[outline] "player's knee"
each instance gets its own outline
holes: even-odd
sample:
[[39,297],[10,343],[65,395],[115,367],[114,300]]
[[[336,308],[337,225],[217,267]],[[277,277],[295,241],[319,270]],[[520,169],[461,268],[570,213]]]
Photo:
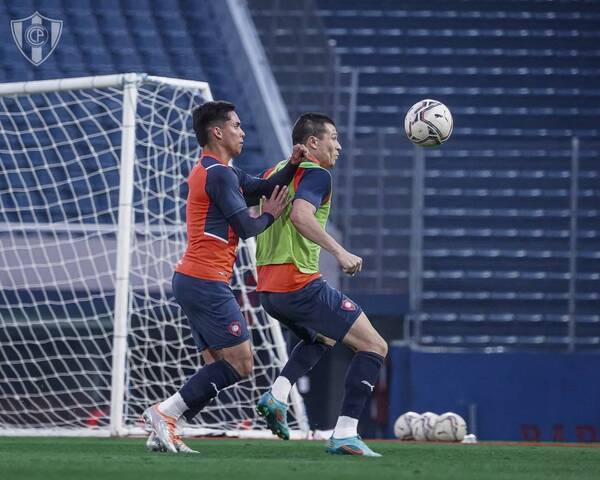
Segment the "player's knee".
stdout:
[[388,347],[387,343],[384,339],[379,336],[370,339],[362,350],[370,352],[375,353],[380,356],[386,358],[388,351]]
[[240,375],[242,378],[246,378],[250,376],[251,376],[253,368],[253,362],[251,357],[248,359],[243,361],[241,367]]
[[249,377],[252,373],[253,367],[253,360],[251,355],[246,356],[241,356],[234,361],[232,365],[238,373],[240,377],[245,378]]
[[377,342],[375,352],[384,358],[387,356],[388,352],[388,345],[386,341],[382,338],[380,337]]

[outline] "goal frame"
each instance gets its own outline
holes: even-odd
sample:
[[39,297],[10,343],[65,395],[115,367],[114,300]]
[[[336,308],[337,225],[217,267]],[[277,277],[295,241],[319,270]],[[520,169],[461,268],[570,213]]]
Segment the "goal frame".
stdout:
[[[207,100],[213,99],[209,84],[205,82],[150,75],[143,73],[124,73],[119,74],[8,83],[0,84],[0,96],[18,96],[74,90],[109,88],[122,89],[123,101],[121,124],[121,148],[119,174],[119,201],[117,227],[117,245],[111,376],[110,424],[108,429],[30,428],[16,428],[0,429],[0,435],[25,436],[108,436],[115,437],[144,434],[143,428],[126,426],[124,421],[128,327],[130,266],[135,225],[133,205],[134,189],[134,167],[136,159],[136,120],[138,89],[144,83],[157,83],[200,91]],[[268,438],[273,435],[265,430],[218,430],[207,428],[185,428],[182,433],[190,435],[220,435],[254,438]],[[294,408],[300,430],[292,432],[292,438],[309,438],[309,428],[303,401],[295,385],[290,394],[290,403]],[[264,313],[271,321],[272,336],[275,340],[278,357],[284,362],[288,359],[286,344],[279,323]],[[255,244],[251,238],[246,244],[254,258]],[[253,262],[252,269],[256,276],[256,267]]]

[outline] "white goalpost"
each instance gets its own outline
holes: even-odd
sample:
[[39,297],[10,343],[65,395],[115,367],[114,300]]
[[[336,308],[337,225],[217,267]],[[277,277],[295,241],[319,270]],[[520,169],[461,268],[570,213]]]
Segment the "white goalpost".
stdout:
[[[0,84],[0,435],[120,436],[143,433],[140,415],[147,406],[170,395],[201,365],[184,316],[174,301],[170,285],[173,267],[185,248],[185,219],[186,179],[200,153],[191,124],[192,108],[212,98],[208,83],[131,73],[115,75]],[[241,241],[232,287],[250,326],[255,363],[253,377],[225,390],[182,432],[186,434],[221,434],[235,436],[271,436],[254,408],[258,399],[276,377],[287,358],[286,344],[280,326],[264,312],[257,300],[254,241]],[[290,405],[290,426],[296,439],[308,436],[308,429],[302,397],[293,388]]]

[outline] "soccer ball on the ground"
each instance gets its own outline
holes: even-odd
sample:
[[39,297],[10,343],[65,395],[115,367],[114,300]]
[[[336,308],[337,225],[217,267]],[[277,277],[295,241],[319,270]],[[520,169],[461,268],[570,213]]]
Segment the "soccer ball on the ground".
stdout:
[[434,432],[436,424],[439,418],[437,414],[430,412],[426,412],[422,414],[424,426],[424,430],[426,438],[429,441],[435,440]]
[[401,440],[412,440],[414,439],[411,426],[411,422],[421,416],[415,412],[409,411],[398,417],[394,425],[394,433],[396,437]]
[[412,432],[414,440],[419,441],[425,441],[434,439],[434,434],[433,434],[436,422],[438,417],[435,413],[430,412],[426,412],[418,417],[412,420],[411,425]]
[[462,441],[466,434],[466,422],[462,417],[455,413],[451,412],[447,412],[439,416],[438,420],[435,426],[434,435],[435,440],[442,441]]
[[453,119],[449,110],[445,105],[438,101],[430,99],[425,99],[418,102],[411,107],[407,113],[405,119],[405,130],[408,137],[411,141],[417,145],[425,147],[435,147],[447,141],[451,134],[453,129]]
[[426,441],[426,437],[424,427],[423,419],[421,415],[411,420],[411,428],[413,439],[418,442],[422,442]]

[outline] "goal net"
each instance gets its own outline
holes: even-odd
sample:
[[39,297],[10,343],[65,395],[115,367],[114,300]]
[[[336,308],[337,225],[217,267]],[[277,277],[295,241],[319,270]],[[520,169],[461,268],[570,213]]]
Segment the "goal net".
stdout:
[[[146,407],[174,393],[201,364],[186,321],[173,298],[170,284],[173,267],[185,248],[185,219],[186,179],[200,153],[191,125],[191,109],[212,97],[206,83],[128,74],[0,85],[0,434],[123,435],[142,432],[140,415]],[[266,428],[253,409],[259,397],[269,386],[288,357],[279,324],[268,317],[256,300],[253,242],[241,242],[233,283],[234,292],[251,327],[255,366],[252,378],[225,390],[186,429],[186,433],[256,434]],[[291,427],[298,432],[306,432],[304,406],[295,389],[291,401]]]

